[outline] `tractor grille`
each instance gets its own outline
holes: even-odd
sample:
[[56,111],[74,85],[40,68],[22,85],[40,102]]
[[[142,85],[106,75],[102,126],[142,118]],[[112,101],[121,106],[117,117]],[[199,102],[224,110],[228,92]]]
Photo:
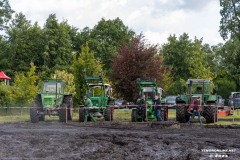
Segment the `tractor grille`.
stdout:
[[52,107],[54,104],[54,102],[52,98],[44,98],[43,102],[43,106],[48,107]]

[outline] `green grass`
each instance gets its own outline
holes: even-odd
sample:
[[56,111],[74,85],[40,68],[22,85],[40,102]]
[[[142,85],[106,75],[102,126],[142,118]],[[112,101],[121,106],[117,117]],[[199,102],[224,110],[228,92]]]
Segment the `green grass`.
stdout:
[[168,112],[168,118],[171,119],[175,119],[176,117],[176,110],[174,109],[169,109]]
[[[114,112],[114,121],[118,121],[119,122],[121,121],[126,122],[130,122],[131,120],[131,110],[127,110],[115,109]],[[169,110],[168,114],[168,118],[171,119],[175,119],[176,115],[176,111],[174,110]]]
[[6,109],[0,108],[0,123],[13,122],[21,122],[30,121],[29,114],[29,109],[23,109],[19,108],[15,109],[10,108]]
[[[0,108],[0,123],[15,122],[30,122],[30,120],[29,109],[11,109],[5,110],[7,109]],[[235,110],[233,115],[225,117],[219,117],[219,121],[216,123],[214,124],[223,125],[240,125],[240,111]],[[131,110],[115,109],[114,112],[114,121],[119,122],[131,122]],[[169,109],[168,116],[169,120],[175,120],[176,116],[176,111],[172,109],[170,111]],[[50,117],[46,115],[45,117],[45,121],[58,121],[60,117],[56,116],[52,116]],[[77,122],[78,120],[78,111],[75,111],[74,113],[74,117],[73,121]],[[195,117],[195,124],[198,124],[197,119],[197,117]],[[205,120],[202,116],[202,120],[204,124],[205,122]],[[154,121],[156,120],[151,120]]]
[[240,110],[234,110],[233,115],[228,116],[224,117],[218,117],[221,119],[229,119],[240,118]]
[[221,125],[240,125],[240,124],[239,120],[238,122],[230,121],[218,121],[217,123],[211,124],[214,125],[214,124]]
[[[30,118],[29,109],[27,108],[10,108],[6,109],[0,108],[0,123],[4,123],[11,122],[11,123],[16,122],[30,122]],[[59,119],[59,117],[57,116],[53,116],[49,117],[47,114],[45,117],[45,121],[58,121]],[[77,121],[78,117],[78,113],[74,113],[74,121]]]
[[127,110],[115,109],[114,112],[114,121],[121,122],[130,122],[131,120],[131,110]]

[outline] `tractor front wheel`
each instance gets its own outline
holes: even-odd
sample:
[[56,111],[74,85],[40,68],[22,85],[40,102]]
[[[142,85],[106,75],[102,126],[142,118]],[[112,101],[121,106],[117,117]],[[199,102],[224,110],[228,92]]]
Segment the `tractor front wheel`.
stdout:
[[[44,111],[42,103],[41,95],[39,94],[38,94],[35,99],[35,103],[33,107],[34,108],[37,110],[37,114],[39,112],[42,112],[43,113]],[[45,115],[43,114],[40,115],[38,115],[38,120],[40,121],[44,121],[45,119]]]
[[104,119],[105,117],[105,121],[113,121],[114,108],[110,107],[107,107],[105,112]]
[[30,119],[32,123],[37,123],[39,120],[37,108],[33,107],[31,107],[30,110]]
[[132,109],[131,118],[132,122],[137,122],[137,110],[136,109]]
[[85,116],[84,108],[79,108],[79,122],[84,122]]
[[66,112],[67,114],[67,109],[66,104],[63,104],[61,108],[59,110],[59,121],[62,122],[66,122],[66,117],[67,119],[66,115],[67,117]]

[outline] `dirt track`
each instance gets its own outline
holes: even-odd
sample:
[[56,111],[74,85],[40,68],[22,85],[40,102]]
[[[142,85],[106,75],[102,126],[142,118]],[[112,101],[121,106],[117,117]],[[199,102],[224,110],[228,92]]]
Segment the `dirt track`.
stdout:
[[[150,159],[210,159],[211,155],[215,159],[239,159],[240,155],[240,129],[220,128],[206,128],[193,125],[189,126],[182,124],[180,129],[166,129],[152,128],[147,125],[135,124],[121,124],[117,123],[113,124],[108,123],[80,124],[76,122],[68,124],[57,122],[41,122],[37,124],[23,123],[0,124],[0,153],[1,159],[143,159],[141,160]],[[229,150],[226,152],[221,152],[224,150]],[[207,151],[211,151],[213,153],[207,153]],[[217,154],[218,158],[215,158]]]

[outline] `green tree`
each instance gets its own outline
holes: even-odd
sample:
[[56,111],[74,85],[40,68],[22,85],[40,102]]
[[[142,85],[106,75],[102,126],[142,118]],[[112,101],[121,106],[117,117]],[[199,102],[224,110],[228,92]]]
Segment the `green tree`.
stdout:
[[12,71],[9,69],[9,63],[11,63],[11,62],[8,58],[10,48],[6,40],[0,37],[0,49],[1,47],[0,52],[0,70],[1,70],[10,75],[10,74],[8,73]]
[[167,75],[168,70],[163,66],[163,61],[162,57],[158,55],[158,46],[147,43],[143,36],[144,35],[139,35],[131,40],[130,44],[123,44],[120,48],[118,54],[114,56],[113,60],[112,69],[111,80],[113,83],[115,91],[119,93],[121,97],[129,101],[137,100],[136,99],[138,95],[138,91],[136,82],[137,78],[144,79],[142,80],[156,79],[159,85],[163,87],[162,84],[166,83],[167,77],[165,80],[163,76]]
[[43,50],[43,46],[42,33],[40,28],[36,23],[32,26],[30,21],[27,20],[25,16],[21,13],[17,14],[16,14],[15,18],[12,20],[10,25],[7,31],[7,42],[9,46],[8,52],[9,53],[5,54],[8,61],[7,67],[11,70],[10,76],[14,76],[14,72],[26,72],[28,71],[30,67],[30,63],[34,63],[38,67],[42,62],[43,61],[40,55],[40,54]]
[[222,8],[221,7],[220,13],[222,17],[220,23],[220,34],[224,40],[230,39],[233,37],[238,37],[236,38],[240,39],[240,0],[220,0],[220,5]]
[[159,55],[162,62],[160,63],[163,63],[163,66],[161,67],[165,67],[164,68],[161,73],[162,75],[161,83],[160,83],[162,88],[164,89],[164,93],[165,95],[163,96],[169,95],[173,95],[173,87],[172,87],[174,83],[173,78],[171,71],[173,69],[169,68],[166,68],[166,66],[164,66],[164,59],[163,55],[161,54]]
[[[8,0],[0,0],[0,29],[1,31],[7,28],[8,24],[8,23],[11,19],[14,12],[11,8],[11,7]],[[8,60],[7,56],[9,53],[9,48],[10,48],[6,40],[3,35],[0,35],[0,49],[1,47],[0,54],[0,69],[3,70],[10,75],[11,70],[9,70],[9,65],[10,61]],[[5,33],[4,32],[0,32],[3,33],[5,36]]]
[[203,61],[205,62],[206,67],[209,67],[213,73],[218,74],[219,70],[220,71],[219,67],[220,67],[219,63],[220,59],[218,58],[220,58],[218,54],[217,53],[218,48],[220,44],[215,46],[211,46],[208,44],[203,44],[203,47],[202,45],[201,49],[205,54]]
[[240,58],[240,40],[235,39],[234,41],[233,39],[228,41],[216,52],[220,55],[220,65],[221,70],[225,70],[227,72],[227,76],[233,79],[235,82],[237,86],[237,90],[239,90],[240,88],[240,68],[239,64]]
[[106,20],[103,18],[92,28],[94,29],[88,29],[90,28],[86,27],[78,34],[76,44],[78,45],[74,45],[79,47],[87,42],[88,42],[89,46],[95,53],[95,57],[99,58],[103,64],[103,68],[109,72],[111,69],[110,67],[112,63],[112,56],[117,53],[117,51],[120,45],[124,43],[129,42],[130,40],[135,34],[133,31],[126,26],[124,24],[120,18],[118,18],[111,20]]
[[74,81],[74,77],[72,73],[69,73],[65,71],[56,70],[54,76],[55,74],[57,79],[61,79],[65,81],[66,83],[65,92],[71,93],[74,97],[76,94]]
[[223,97],[224,100],[225,98],[225,105],[227,105],[227,99],[228,99],[231,92],[236,91],[236,85],[235,81],[232,80],[227,77],[223,77],[225,78],[219,78],[215,80],[215,84],[217,84],[218,88],[217,93]]
[[221,49],[217,51],[220,53],[221,60],[220,62],[224,69],[225,68],[229,76],[233,78],[237,86],[238,91],[240,88],[240,69],[239,65],[240,55],[240,17],[240,0],[220,0],[220,6],[222,7],[220,12],[222,17],[220,23],[220,33],[222,37],[224,40],[228,40],[221,48]]
[[101,60],[104,65],[105,70],[106,68],[108,71],[112,63],[111,58],[113,54],[116,54],[118,48],[122,43],[127,42],[134,36],[134,32],[133,31],[128,29],[128,27],[124,25],[121,19],[117,18],[113,20],[105,20],[103,17],[98,23],[98,24],[94,26],[91,33],[91,37],[94,39],[93,44],[95,48],[94,48],[97,55],[96,56]]
[[76,90],[75,103],[79,104],[82,102],[82,98],[86,93],[86,85],[84,80],[83,71],[84,69],[89,70],[98,71],[102,69],[102,65],[100,61],[94,57],[94,52],[89,49],[88,44],[84,45],[83,45],[81,49],[81,53],[79,58],[77,58],[75,54],[72,67],[73,72],[75,88]]
[[54,73],[55,70],[65,70],[65,69],[69,70],[72,62],[72,43],[70,35],[72,30],[70,26],[68,25],[66,21],[59,23],[57,19],[55,14],[50,14],[43,29],[44,39],[45,44],[44,48],[44,52],[42,53],[43,61],[43,69],[42,69],[45,73],[45,77],[49,77],[50,75]]
[[194,41],[190,40],[188,34],[185,33],[178,38],[174,35],[172,37],[172,35],[168,38],[168,42],[166,44],[162,45],[161,54],[163,54],[164,58],[165,65],[166,65],[170,68],[172,68],[172,74],[173,78],[175,81],[179,81],[180,79],[197,78],[202,78],[211,79],[215,78],[215,76],[211,71],[211,66],[207,63],[206,59],[206,54],[203,49],[204,47],[202,44],[202,40],[203,39],[199,40],[195,38]]
[[11,105],[9,104],[11,101],[11,91],[10,93],[11,89],[11,86],[8,85],[7,86],[3,80],[1,83],[0,81],[0,105],[5,107]]
[[14,84],[11,89],[11,98],[14,104],[22,106],[26,105],[30,105],[32,103],[33,103],[35,97],[36,97],[38,90],[36,84],[37,79],[38,81],[38,77],[36,73],[35,74],[36,66],[32,65],[31,65],[30,69],[26,74],[22,73],[18,73],[15,75]]
[[86,27],[84,28],[79,32],[76,31],[78,30],[72,31],[76,33],[73,33],[72,36],[72,44],[73,50],[76,54],[77,59],[80,55],[82,46],[86,44],[86,43],[90,43],[91,41],[90,32],[91,34],[91,29],[88,27]]
[[14,12],[11,8],[10,4],[9,6],[9,1],[7,0],[0,0],[0,30],[4,30],[2,29],[6,28],[7,24],[11,18],[11,17]]
[[180,94],[185,93],[186,89],[186,80],[180,79],[181,80],[174,81],[169,85],[169,89],[167,91],[167,95],[176,95]]

